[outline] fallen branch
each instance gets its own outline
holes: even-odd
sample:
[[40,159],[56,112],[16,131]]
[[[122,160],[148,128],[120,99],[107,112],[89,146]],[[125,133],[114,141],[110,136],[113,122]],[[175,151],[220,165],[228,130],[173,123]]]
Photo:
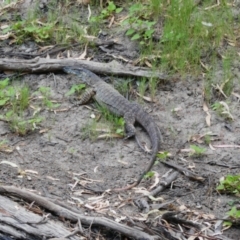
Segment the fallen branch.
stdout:
[[136,67],[128,65],[125,66],[116,61],[114,61],[107,63],[102,63],[91,61],[72,59],[54,59],[40,58],[38,57],[33,59],[28,60],[22,59],[10,59],[0,58],[0,70],[5,71],[12,71],[33,73],[52,72],[61,71],[64,66],[76,66],[83,67],[93,72],[100,74],[104,74],[122,76],[127,76],[144,77],[149,78],[153,77],[164,80],[170,80],[169,76],[166,75],[158,71],[152,71],[147,68],[140,67]]
[[[126,236],[137,239],[145,239],[152,240],[161,239],[157,236],[152,236],[138,229],[132,228],[103,217],[96,217],[86,216],[75,212],[60,206],[50,201],[43,197],[30,192],[26,190],[15,187],[9,186],[0,186],[0,194],[2,194],[19,197],[29,202],[33,202],[38,205],[44,208],[58,216],[69,220],[75,222],[81,221],[81,223],[89,226],[94,225],[102,226],[113,230],[121,233]],[[5,209],[4,202],[0,202],[0,209]],[[3,213],[0,210],[0,217]]]

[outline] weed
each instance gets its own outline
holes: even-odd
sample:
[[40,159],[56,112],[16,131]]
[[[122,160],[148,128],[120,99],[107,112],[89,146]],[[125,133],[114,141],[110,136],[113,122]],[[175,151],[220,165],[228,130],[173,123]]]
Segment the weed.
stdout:
[[138,82],[138,90],[140,94],[142,100],[143,95],[144,96],[148,86],[149,85],[145,82],[147,82],[146,79],[147,78],[142,78],[141,81]]
[[51,89],[47,87],[40,87],[39,89],[39,93],[42,95],[43,99],[43,105],[47,107],[49,109],[51,109],[59,107],[60,104],[55,104],[50,100],[51,94]]
[[28,116],[29,114],[28,108],[30,104],[30,89],[26,86],[21,87],[17,86],[13,86],[9,84],[9,79],[5,79],[0,81],[0,107],[5,108],[4,113],[0,116],[2,120],[8,122],[10,129],[14,132],[20,135],[24,135],[31,131],[34,131],[42,120],[42,118],[38,117],[35,112],[31,117]]
[[154,172],[150,171],[144,175],[144,179],[151,178],[154,176]]
[[170,156],[170,153],[167,151],[163,151],[165,152],[161,152],[157,154],[157,157],[162,160],[166,160],[166,158]]
[[[216,189],[218,189],[216,190],[222,193],[233,194],[234,194],[239,197],[240,195],[240,175],[227,175],[227,176],[220,180],[220,182]],[[240,210],[233,206],[229,212],[226,214],[230,217],[230,221],[226,220],[225,222],[224,220],[224,226],[231,226],[233,222],[236,222],[240,220]]]
[[[168,157],[171,155],[169,152],[165,151],[163,152],[161,152],[157,154],[157,158],[159,158],[161,161],[165,161],[167,158]],[[152,178],[154,176],[154,172],[151,171],[146,174],[144,176],[145,179],[150,178]],[[154,164],[155,165],[159,163],[159,162],[160,161],[156,160]]]
[[229,24],[233,21],[230,16],[230,9],[224,3],[217,9],[211,9],[211,11],[204,10],[206,6],[202,6],[201,8],[196,8],[194,4],[191,0],[183,0],[180,5],[178,0],[173,0],[167,8],[166,17],[164,26],[162,39],[163,47],[162,59],[164,64],[168,64],[177,69],[183,70],[190,69],[190,66],[199,66],[199,61],[204,54],[210,59],[211,57],[208,53],[215,47],[219,46],[225,34],[231,34],[231,30],[227,27],[226,22]]
[[111,138],[111,134],[117,134],[121,136],[124,136],[124,130],[125,122],[123,118],[119,117],[118,117],[110,112],[106,107],[99,104],[96,104],[98,111],[100,112],[104,119],[107,123],[107,129],[106,128],[106,124],[104,124],[98,123],[99,118],[94,118],[91,122],[86,124],[82,129],[82,138],[84,139],[89,138],[93,140],[95,140],[98,136],[99,138],[99,130],[103,129],[105,131],[107,130],[108,134],[104,137],[106,138],[107,137]]
[[20,135],[23,136],[27,134],[29,132],[31,132],[37,129],[38,128],[37,125],[42,122],[43,119],[41,117],[37,117],[35,116],[29,119],[25,119],[24,116],[20,116],[12,111],[8,111],[6,114],[6,119],[9,123],[9,128],[10,126],[11,131],[15,132]]
[[[13,22],[10,27],[4,29],[5,33],[10,32],[13,34],[15,39],[14,42],[21,43],[29,39],[33,40],[38,43],[60,43],[58,44],[70,43],[78,41],[83,40],[83,36],[84,32],[83,28],[79,22],[75,20],[73,14],[71,14],[71,21],[66,22],[61,16],[68,14],[67,9],[68,1],[60,1],[62,2],[51,0],[48,4],[48,9],[46,12],[42,12],[37,6],[39,5],[35,3],[35,7],[30,9],[27,13],[27,18],[23,20],[20,18]],[[78,18],[79,12],[76,12],[76,19]]]
[[233,207],[232,207],[230,211],[227,213],[228,215],[231,219],[231,220],[236,221],[234,222],[240,221],[240,210],[236,208],[236,206],[235,206]]
[[191,156],[194,156],[199,157],[203,155],[206,151],[206,149],[195,145],[190,145],[190,149],[192,150]]
[[76,94],[80,94],[82,90],[86,88],[86,85],[84,84],[80,84],[76,85],[72,85],[71,89],[64,95],[68,96],[72,95],[76,93]]
[[92,16],[90,20],[90,23],[94,23],[99,22],[107,18],[112,17],[115,13],[119,13],[123,10],[122,8],[118,8],[114,3],[113,1],[108,1],[108,4],[106,8],[102,10],[99,16]]
[[154,97],[155,97],[157,89],[158,79],[156,78],[151,78],[149,81],[149,87],[152,100]]
[[154,15],[154,16],[158,18],[163,11],[163,5],[162,1],[156,0],[151,0],[150,3],[151,11]]
[[239,197],[240,191],[240,175],[227,175],[227,176],[223,178],[225,179],[221,179],[219,185],[217,186],[217,190],[221,192],[229,193],[238,195]]
[[230,111],[229,107],[227,103],[223,101],[219,101],[221,102],[216,102],[211,106],[213,110],[217,112],[219,115],[220,116],[224,117],[227,120],[234,120],[234,118],[230,112]]
[[77,150],[72,147],[71,147],[67,149],[67,152],[72,155],[75,153],[76,153]]
[[211,136],[207,134],[204,136],[204,140],[205,144],[209,145],[211,142]]
[[112,131],[115,133],[122,135],[124,135],[124,128],[125,122],[123,118],[121,117],[119,117],[111,113],[105,106],[97,104],[97,107],[98,109],[102,114],[106,120],[112,124]]
[[131,27],[127,30],[126,35],[131,37],[131,40],[141,40],[139,44],[143,45],[150,39],[151,39],[154,32],[155,31],[153,27],[156,23],[155,21],[151,21],[146,19],[149,17],[149,8],[140,3],[135,3],[130,6],[129,11],[129,17],[125,20],[122,22],[123,26],[129,26]]
[[27,20],[25,21],[20,21],[13,24],[11,28],[17,37],[16,43],[21,43],[27,39],[32,39],[37,42],[39,43],[41,42],[45,42],[53,38],[54,28],[55,23],[50,23],[46,24],[42,23],[40,24],[38,20],[32,21]]
[[97,139],[98,135],[98,133],[96,129],[97,129],[97,124],[96,120],[93,120],[84,125],[81,129],[81,139],[85,140],[86,139],[88,138],[93,141]]

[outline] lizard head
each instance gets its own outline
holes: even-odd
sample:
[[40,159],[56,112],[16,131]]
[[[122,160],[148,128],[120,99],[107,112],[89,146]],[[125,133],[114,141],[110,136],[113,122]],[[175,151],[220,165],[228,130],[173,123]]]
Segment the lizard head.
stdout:
[[86,69],[80,67],[76,67],[72,66],[74,67],[68,66],[70,67],[63,67],[63,71],[66,73],[74,74],[75,75],[79,77],[83,82],[89,84],[91,80],[91,76],[93,73]]

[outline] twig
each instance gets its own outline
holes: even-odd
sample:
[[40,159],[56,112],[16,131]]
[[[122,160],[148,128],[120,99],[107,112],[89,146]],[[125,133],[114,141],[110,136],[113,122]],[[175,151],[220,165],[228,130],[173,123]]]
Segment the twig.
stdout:
[[153,240],[160,239],[156,236],[152,236],[138,229],[132,228],[103,217],[94,217],[82,215],[69,210],[57,205],[43,197],[30,192],[26,190],[11,186],[0,186],[0,194],[10,195],[13,196],[17,196],[26,200],[27,201],[31,202],[35,201],[36,204],[47,209],[53,213],[66,219],[76,222],[80,219],[83,224],[90,225],[90,224],[97,225],[112,229],[132,238],[140,239],[140,238],[144,239]]
[[22,59],[10,59],[0,58],[0,70],[8,70],[20,72],[40,73],[47,72],[52,72],[61,71],[64,66],[79,66],[87,69],[95,73],[122,76],[130,76],[151,78],[153,77],[164,80],[170,80],[169,76],[160,72],[156,70],[153,71],[148,68],[140,67],[129,66],[125,66],[116,61],[114,61],[107,63],[103,63],[91,61],[73,59],[49,59],[37,57],[33,59],[28,60]]

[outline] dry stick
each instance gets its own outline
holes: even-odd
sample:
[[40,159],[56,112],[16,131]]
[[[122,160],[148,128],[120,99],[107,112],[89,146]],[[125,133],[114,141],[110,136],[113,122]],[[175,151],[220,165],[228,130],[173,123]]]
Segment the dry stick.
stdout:
[[43,197],[19,188],[11,186],[0,186],[0,194],[16,196],[20,197],[29,202],[34,202],[40,206],[45,208],[57,215],[63,217],[72,221],[77,222],[80,220],[83,224],[89,225],[91,224],[95,225],[99,225],[119,232],[127,236],[138,239],[143,238],[141,239],[155,240],[160,238],[157,236],[152,236],[144,232],[137,229],[126,226],[104,217],[92,217],[79,214],[69,210],[57,205]]
[[[149,193],[149,196],[153,196],[153,197],[157,195],[158,193],[162,191],[169,185],[174,181],[177,179],[179,172],[175,171],[173,171],[169,173],[164,180],[160,182],[160,185]],[[148,212],[150,208],[149,209],[148,198],[147,196],[143,196],[145,197],[141,197],[135,200],[136,205],[141,209],[145,209],[145,212]]]
[[115,75],[122,76],[127,76],[144,77],[149,78],[153,77],[164,80],[170,80],[169,76],[166,75],[158,71],[153,71],[148,68],[129,66],[125,66],[121,64],[116,61],[114,61],[107,63],[102,63],[91,61],[72,59],[52,59],[40,58],[38,57],[30,60],[20,59],[10,59],[0,58],[0,70],[4,71],[5,70],[12,71],[36,73],[51,72],[61,71],[63,67],[68,66],[77,66],[85,68],[93,72],[101,74]]

